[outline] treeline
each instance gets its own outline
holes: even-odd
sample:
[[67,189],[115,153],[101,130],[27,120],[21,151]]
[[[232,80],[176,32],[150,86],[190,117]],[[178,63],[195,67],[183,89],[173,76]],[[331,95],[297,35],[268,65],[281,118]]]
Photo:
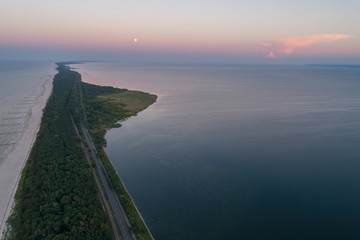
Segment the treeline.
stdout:
[[81,95],[82,102],[81,104],[84,110],[84,119],[87,126],[92,136],[94,142],[96,146],[106,146],[106,141],[104,137],[106,130],[115,127],[114,123],[127,117],[127,115],[121,104],[118,104],[104,98],[100,99],[99,96],[123,93],[129,91],[126,89],[119,89],[119,88],[99,86],[82,82],[80,91]]
[[[109,183],[117,195],[124,209],[138,240],[149,240],[153,239],[144,222],[138,212],[134,203],[128,193],[107,155],[104,150],[106,143],[104,138],[106,131],[111,128],[120,126],[117,122],[125,119],[135,114],[139,111],[147,107],[156,101],[156,96],[151,94],[135,91],[129,91],[126,89],[120,89],[109,87],[103,87],[85,83],[81,83],[81,93],[82,105],[84,109],[87,128],[88,128],[107,173]],[[130,98],[132,102],[137,101],[136,111],[133,109],[129,109],[125,102],[120,101],[123,94]]]
[[13,215],[11,219],[11,239],[112,239],[111,229],[97,193],[95,182],[92,175],[90,166],[84,157],[84,153],[79,138],[76,134],[66,110],[71,91],[80,79],[80,74],[70,70],[66,66],[59,64],[59,73],[55,76],[53,84],[53,92],[49,99],[44,112],[40,129],[26,165],[23,171],[22,176],[15,199],[16,203]]

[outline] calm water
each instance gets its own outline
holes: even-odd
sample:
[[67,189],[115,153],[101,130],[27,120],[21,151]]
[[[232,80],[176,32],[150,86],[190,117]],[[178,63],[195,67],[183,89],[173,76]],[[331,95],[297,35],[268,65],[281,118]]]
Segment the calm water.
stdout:
[[30,109],[34,104],[38,96],[40,96],[43,91],[43,86],[46,81],[52,78],[55,72],[55,63],[34,61],[0,61],[0,167],[3,160],[9,153],[14,145],[20,137],[30,113]]
[[111,130],[107,135],[107,152],[136,202],[155,238],[160,240],[179,239],[360,239],[360,68],[302,67],[274,67],[200,66],[135,65],[114,63],[90,63],[76,66],[83,75],[83,80],[94,83],[147,91],[160,95],[158,102],[138,115],[124,122],[122,128]]

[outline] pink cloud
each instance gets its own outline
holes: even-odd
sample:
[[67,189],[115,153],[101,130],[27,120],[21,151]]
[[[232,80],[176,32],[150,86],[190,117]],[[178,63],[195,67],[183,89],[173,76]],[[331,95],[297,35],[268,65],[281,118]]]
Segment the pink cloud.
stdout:
[[296,49],[301,48],[312,45],[322,43],[331,42],[352,37],[353,36],[341,34],[327,34],[325,35],[319,35],[307,36],[287,38],[282,39],[263,44],[260,46],[267,48],[268,52],[267,57],[270,58],[275,58],[280,55],[288,55],[293,54]]
[[276,54],[272,51],[270,51],[267,55],[268,58],[274,58],[272,59],[277,58]]

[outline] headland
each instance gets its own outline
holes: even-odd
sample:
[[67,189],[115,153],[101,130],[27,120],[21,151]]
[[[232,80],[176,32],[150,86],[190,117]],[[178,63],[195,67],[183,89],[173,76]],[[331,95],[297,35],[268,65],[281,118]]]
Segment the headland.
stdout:
[[110,87],[104,87],[83,83],[80,74],[70,69],[69,63],[58,63],[58,74],[54,76],[53,91],[45,108],[37,137],[23,171],[15,197],[15,206],[9,221],[6,238],[34,239],[51,237],[65,239],[153,239],[150,232],[125,187],[114,169],[103,148],[106,142],[104,138],[107,129],[120,126],[116,123],[134,115],[156,101],[156,96],[146,93]]

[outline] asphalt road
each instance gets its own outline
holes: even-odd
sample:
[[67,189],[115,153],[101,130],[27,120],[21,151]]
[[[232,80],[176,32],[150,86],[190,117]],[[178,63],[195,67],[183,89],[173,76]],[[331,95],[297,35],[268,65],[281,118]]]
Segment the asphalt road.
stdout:
[[[110,221],[112,225],[114,236],[116,240],[120,239],[125,240],[136,240],[136,234],[132,231],[131,226],[123,209],[120,202],[117,197],[115,192],[111,189],[108,181],[106,176],[106,172],[104,168],[100,158],[98,156],[96,149],[89,132],[84,123],[83,119],[82,110],[81,106],[78,107],[81,113],[80,126],[84,139],[89,151],[83,146],[86,157],[89,158],[89,155],[94,160],[98,176],[94,172],[94,177],[98,187],[102,200],[109,215]],[[75,130],[80,137],[79,131],[67,106],[67,111],[71,119],[72,119]],[[77,86],[78,96],[80,96],[79,88]],[[117,222],[115,227],[114,219]],[[120,235],[118,232],[118,227],[120,230]],[[81,85],[81,79],[78,84]]]
[[101,180],[103,188],[105,191],[110,204],[113,210],[114,217],[117,221],[122,235],[124,240],[131,240],[136,239],[135,235],[130,228],[130,225],[123,209],[117,197],[115,192],[110,188],[109,184],[105,175],[105,171],[102,164],[101,160],[98,158],[96,149],[94,145],[91,137],[87,129],[81,121],[81,129],[83,133],[84,139],[89,148],[91,156],[95,162],[97,171]]

